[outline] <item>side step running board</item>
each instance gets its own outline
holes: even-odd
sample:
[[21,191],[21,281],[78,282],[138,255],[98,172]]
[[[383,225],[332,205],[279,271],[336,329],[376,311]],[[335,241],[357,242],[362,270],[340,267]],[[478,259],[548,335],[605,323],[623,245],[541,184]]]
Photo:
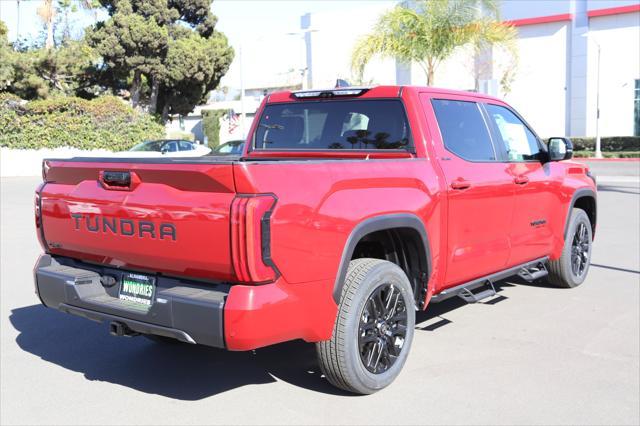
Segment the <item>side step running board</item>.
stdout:
[[[519,275],[525,271],[526,276],[525,280],[531,279],[534,280],[542,277],[548,274],[545,264],[548,262],[548,257],[544,257],[515,266],[502,271],[478,278],[462,284],[453,287],[447,288],[438,293],[433,295],[430,301],[436,303],[458,295],[468,302],[467,298],[475,302],[484,298],[493,296],[496,293],[492,283],[512,276]],[[476,293],[473,297],[469,295],[473,290],[487,285],[488,282],[491,286],[479,293]]]
[[537,265],[529,267],[522,268],[518,274],[518,276],[528,282],[532,282],[540,278],[544,277],[548,275],[548,271],[546,267],[544,262],[539,262]]
[[487,280],[485,283],[486,289],[482,291],[475,293],[471,290],[467,288],[463,288],[457,295],[468,303],[476,303],[484,299],[492,297],[496,295],[496,291],[491,281]]

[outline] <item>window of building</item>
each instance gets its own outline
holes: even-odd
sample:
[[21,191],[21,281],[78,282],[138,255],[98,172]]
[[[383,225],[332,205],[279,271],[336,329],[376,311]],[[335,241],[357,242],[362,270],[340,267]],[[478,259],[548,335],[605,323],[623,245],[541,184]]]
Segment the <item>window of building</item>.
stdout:
[[473,161],[496,161],[496,156],[488,129],[478,104],[474,102],[436,99],[432,101],[439,128],[446,148],[453,153],[466,160]]

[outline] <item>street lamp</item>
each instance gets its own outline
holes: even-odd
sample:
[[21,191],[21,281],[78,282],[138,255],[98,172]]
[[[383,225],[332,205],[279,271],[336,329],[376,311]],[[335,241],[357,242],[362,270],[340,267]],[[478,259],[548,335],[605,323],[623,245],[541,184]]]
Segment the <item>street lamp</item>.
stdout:
[[308,89],[310,84],[307,80],[308,68],[308,57],[307,59],[308,52],[307,40],[306,38],[308,34],[319,31],[315,29],[305,29],[298,32],[292,32],[286,33],[286,35],[293,36],[299,36],[303,42],[302,47],[302,59],[303,61],[300,69],[302,80],[301,85],[302,89]]
[[601,150],[601,142],[599,125],[600,117],[600,109],[599,105],[600,95],[600,70],[601,46],[595,39],[588,37],[588,32],[581,35],[587,38],[587,40],[591,40],[597,47],[597,64],[596,87],[596,130],[595,153],[595,158],[603,158]]

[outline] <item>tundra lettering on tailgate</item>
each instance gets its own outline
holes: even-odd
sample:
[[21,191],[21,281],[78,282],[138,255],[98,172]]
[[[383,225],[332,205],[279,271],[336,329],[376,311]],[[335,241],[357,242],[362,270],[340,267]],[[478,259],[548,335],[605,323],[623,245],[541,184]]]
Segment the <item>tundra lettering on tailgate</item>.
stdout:
[[110,233],[115,235],[130,236],[136,235],[141,238],[147,238],[177,241],[177,235],[176,226],[170,223],[164,222],[157,225],[153,222],[133,219],[111,218],[107,218],[99,215],[91,216],[72,212],[71,216],[74,220],[75,230],[84,230],[96,233],[101,232],[106,234]]

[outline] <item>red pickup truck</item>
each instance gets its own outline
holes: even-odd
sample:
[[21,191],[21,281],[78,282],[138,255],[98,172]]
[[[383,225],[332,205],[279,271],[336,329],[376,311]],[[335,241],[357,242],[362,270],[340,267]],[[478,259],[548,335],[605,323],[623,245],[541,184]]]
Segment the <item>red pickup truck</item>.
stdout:
[[37,294],[45,306],[109,324],[112,335],[142,335],[235,350],[249,350],[293,339],[315,342],[322,372],[333,385],[352,392],[367,394],[388,386],[401,371],[411,347],[416,311],[455,295],[471,303],[495,295],[493,282],[517,274],[529,282],[544,277],[559,287],[574,287],[585,281],[596,223],[596,181],[585,165],[571,161],[573,147],[567,138],[552,138],[545,144],[522,118],[503,101],[479,94],[404,85],[272,93],[261,105],[241,155],[146,159],[106,158],[49,159],[43,162],[43,181],[35,195],[35,212],[38,237],[45,252],[34,267]]

